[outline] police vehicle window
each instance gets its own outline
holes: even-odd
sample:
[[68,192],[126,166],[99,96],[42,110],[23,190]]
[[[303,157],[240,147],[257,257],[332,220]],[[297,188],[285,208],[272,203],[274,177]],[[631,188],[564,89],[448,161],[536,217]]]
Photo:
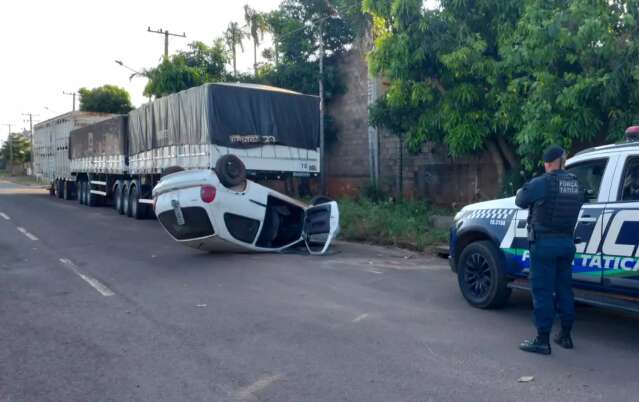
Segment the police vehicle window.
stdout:
[[620,189],[620,195],[619,199],[622,201],[639,201],[639,158],[637,157],[627,159],[626,164]]
[[586,195],[587,202],[592,203],[597,202],[599,192],[601,183],[608,160],[606,159],[599,159],[580,163],[567,167],[566,170],[576,176]]

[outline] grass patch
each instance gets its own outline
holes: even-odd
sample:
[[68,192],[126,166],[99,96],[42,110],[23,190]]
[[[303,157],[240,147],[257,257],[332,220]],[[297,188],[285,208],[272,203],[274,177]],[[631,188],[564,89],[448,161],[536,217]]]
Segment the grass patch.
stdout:
[[37,181],[34,177],[28,176],[15,176],[11,175],[5,170],[0,170],[0,180],[3,180],[18,184],[25,185],[43,185],[43,183]]
[[414,201],[410,200],[394,202],[384,201],[374,201],[364,198],[358,199],[339,199],[341,238],[345,240],[403,247],[421,251],[427,250],[435,246],[448,243],[448,230],[435,228],[432,221],[433,215],[447,215],[451,212],[434,208],[424,201]]

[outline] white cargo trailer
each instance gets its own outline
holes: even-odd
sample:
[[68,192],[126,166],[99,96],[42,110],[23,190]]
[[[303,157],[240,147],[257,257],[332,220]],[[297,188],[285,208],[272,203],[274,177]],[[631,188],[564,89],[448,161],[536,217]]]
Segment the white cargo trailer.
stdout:
[[73,182],[68,148],[70,132],[75,129],[89,125],[110,118],[110,114],[87,112],[69,112],[39,123],[34,126],[33,147],[34,174],[37,179],[51,184],[51,190],[61,197],[65,196],[70,199],[72,190],[70,186],[65,184]]

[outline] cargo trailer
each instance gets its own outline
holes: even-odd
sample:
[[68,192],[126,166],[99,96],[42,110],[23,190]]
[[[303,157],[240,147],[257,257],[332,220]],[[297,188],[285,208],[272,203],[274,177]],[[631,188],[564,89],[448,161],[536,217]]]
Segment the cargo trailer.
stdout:
[[110,118],[110,114],[87,112],[69,112],[34,125],[33,142],[33,155],[34,175],[37,179],[51,184],[51,192],[61,197],[69,199],[73,196],[75,184],[71,171],[70,160],[68,152],[70,131]]

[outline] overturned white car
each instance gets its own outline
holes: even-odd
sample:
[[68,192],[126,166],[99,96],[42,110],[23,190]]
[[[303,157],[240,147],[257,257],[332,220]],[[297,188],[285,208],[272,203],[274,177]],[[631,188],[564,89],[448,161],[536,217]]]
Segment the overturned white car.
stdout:
[[190,247],[207,251],[234,252],[241,251],[264,252],[281,251],[304,242],[310,254],[324,254],[339,231],[339,211],[337,203],[325,197],[317,197],[308,205],[268,188],[246,179],[245,169],[238,157],[227,155],[219,159],[215,170],[198,170],[180,171],[164,176],[153,190],[154,210],[159,222],[175,240]]

